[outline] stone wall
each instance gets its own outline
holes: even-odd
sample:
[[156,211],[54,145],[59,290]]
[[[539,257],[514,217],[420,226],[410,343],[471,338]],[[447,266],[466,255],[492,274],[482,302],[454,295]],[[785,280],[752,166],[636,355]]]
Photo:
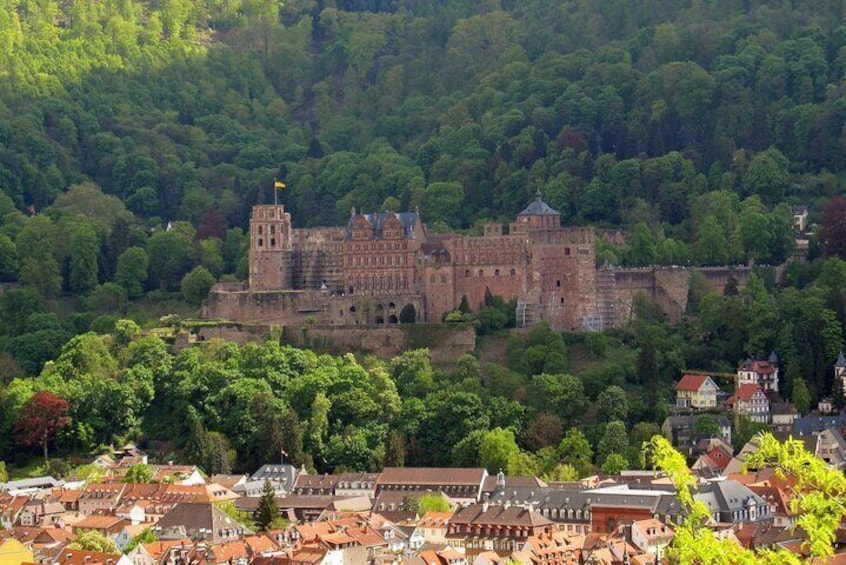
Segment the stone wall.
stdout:
[[284,328],[282,334],[282,342],[299,347],[303,347],[338,354],[354,351],[358,353],[370,353],[383,358],[388,358],[396,356],[407,350],[425,347],[430,349],[433,363],[442,364],[451,364],[464,354],[472,353],[475,348],[475,332],[470,325],[434,324],[417,324],[400,326],[310,327],[295,328],[291,327]]
[[679,321],[687,309],[687,303],[690,287],[690,277],[693,272],[702,274],[710,285],[713,292],[722,294],[730,279],[734,278],[739,288],[745,287],[751,270],[747,267],[664,267],[630,268],[602,267],[597,275],[597,280],[600,285],[597,295],[598,299],[598,311],[603,314],[603,327],[623,326],[632,319],[634,298],[639,293],[643,293],[662,308],[671,322]]

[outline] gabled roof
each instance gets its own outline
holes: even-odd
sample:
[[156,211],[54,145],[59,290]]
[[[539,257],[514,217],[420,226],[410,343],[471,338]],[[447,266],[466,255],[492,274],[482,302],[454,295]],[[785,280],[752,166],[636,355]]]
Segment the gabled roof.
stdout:
[[744,362],[740,365],[739,370],[744,371],[750,371],[759,374],[773,374],[775,371],[775,366],[766,360],[751,360],[751,359]]
[[838,368],[846,368],[846,356],[844,356],[844,352],[842,349],[839,353],[839,354],[838,358],[834,366]]
[[552,521],[538,513],[518,506],[505,506],[481,504],[473,504],[456,511],[449,522],[453,524],[493,525],[510,526],[517,526],[540,527],[552,525]]
[[370,226],[373,232],[373,236],[377,238],[381,238],[385,224],[391,217],[396,217],[399,221],[403,230],[403,238],[414,238],[414,229],[420,220],[418,212],[378,212],[369,214],[358,214],[351,217],[347,229],[346,236],[348,240],[351,236],[352,230],[355,221],[359,218],[364,218]]
[[733,404],[737,398],[745,402],[749,402],[757,392],[764,396],[766,396],[758,384],[747,383],[742,385],[737,389],[736,393],[727,400],[727,404]]
[[713,386],[717,388],[716,385],[710,377],[705,375],[699,375],[685,374],[679,382],[674,386],[675,390],[686,391],[698,391],[706,382],[710,381]]

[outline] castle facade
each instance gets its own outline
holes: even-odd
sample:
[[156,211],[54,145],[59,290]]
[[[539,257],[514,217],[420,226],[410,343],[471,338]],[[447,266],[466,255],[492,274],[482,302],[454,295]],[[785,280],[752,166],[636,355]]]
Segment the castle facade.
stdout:
[[352,213],[347,227],[293,229],[290,216],[281,205],[258,205],[253,208],[250,225],[249,280],[244,283],[215,285],[204,308],[203,317],[282,325],[312,324],[342,326],[440,322],[445,314],[457,309],[465,295],[474,312],[482,308],[487,290],[508,300],[516,297],[518,324],[527,327],[545,319],[556,329],[574,329],[590,326],[597,316],[597,293],[594,230],[586,227],[561,227],[560,214],[548,206],[539,195],[509,224],[487,224],[481,237],[457,234],[429,234],[417,212]]

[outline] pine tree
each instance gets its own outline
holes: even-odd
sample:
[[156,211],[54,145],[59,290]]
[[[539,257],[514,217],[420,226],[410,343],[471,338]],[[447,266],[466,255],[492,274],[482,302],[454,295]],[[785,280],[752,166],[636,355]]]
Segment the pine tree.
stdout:
[[275,499],[275,491],[270,481],[266,479],[255,517],[255,521],[260,531],[269,531],[279,524],[280,518],[279,511]]

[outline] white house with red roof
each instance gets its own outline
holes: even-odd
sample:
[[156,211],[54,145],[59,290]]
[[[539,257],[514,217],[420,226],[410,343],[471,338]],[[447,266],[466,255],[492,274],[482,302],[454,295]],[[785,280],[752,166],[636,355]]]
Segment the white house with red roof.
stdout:
[[677,406],[702,410],[715,409],[717,401],[716,398],[719,388],[709,376],[703,375],[699,375],[685,374],[679,382],[675,384]]
[[754,422],[764,423],[768,423],[770,418],[770,404],[766,394],[760,386],[756,384],[747,383],[741,384],[737,391],[726,402],[727,406],[745,416]]
[[766,393],[779,391],[778,381],[779,377],[779,359],[773,351],[767,360],[757,360],[749,359],[743,362],[739,367],[737,372],[740,385],[749,384],[756,384]]

